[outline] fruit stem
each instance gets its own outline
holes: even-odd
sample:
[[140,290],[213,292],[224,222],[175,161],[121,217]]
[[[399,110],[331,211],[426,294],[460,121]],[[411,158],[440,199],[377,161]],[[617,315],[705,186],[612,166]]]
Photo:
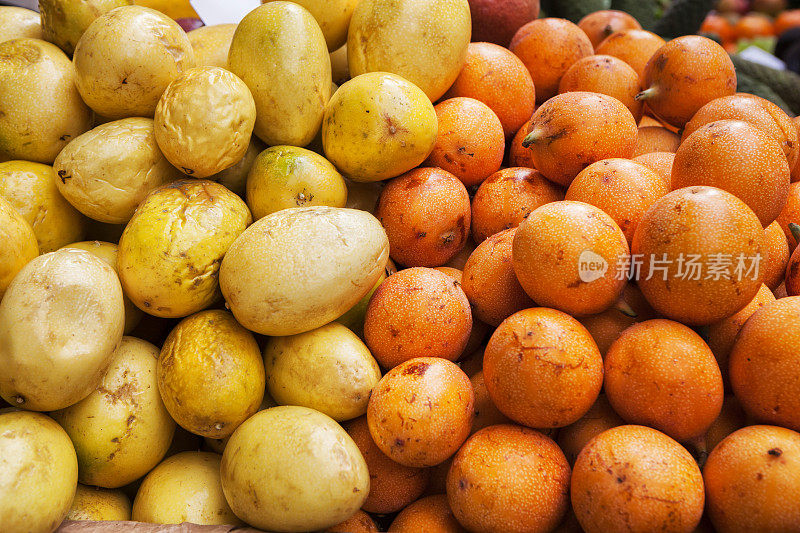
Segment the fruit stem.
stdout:
[[533,130],[528,133],[522,142],[522,146],[526,148],[538,140],[541,136],[541,132],[538,130]]
[[800,225],[799,225],[795,223],[789,223],[788,226],[789,229],[796,241],[800,242]]
[[693,454],[701,470],[704,466],[708,458],[709,454],[706,441],[706,435],[704,434],[685,443],[694,449],[695,453]]
[[651,87],[647,89],[642,91],[635,96],[635,100],[639,101],[648,99],[655,95],[656,91],[655,87]]
[[637,318],[638,314],[628,303],[623,300],[619,300],[615,306],[617,310],[626,316],[633,318]]

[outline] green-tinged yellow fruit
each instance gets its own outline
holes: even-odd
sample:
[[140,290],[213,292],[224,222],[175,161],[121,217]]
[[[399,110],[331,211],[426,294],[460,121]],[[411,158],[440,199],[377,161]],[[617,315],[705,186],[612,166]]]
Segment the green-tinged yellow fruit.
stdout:
[[240,325],[229,312],[218,310],[208,310],[193,315],[180,322],[167,337],[160,354],[157,374],[161,395],[170,414],[182,427],[201,436],[218,439],[230,436],[238,426],[257,411],[262,401],[265,388],[264,366],[259,348],[252,334]]
[[[85,241],[68,244],[65,248],[75,248],[84,250],[94,255],[102,260],[117,272],[117,266],[118,246],[112,243],[99,241]],[[124,304],[125,320],[124,333],[129,334],[139,323],[144,313],[134,305],[127,296],[123,296]]]
[[243,80],[251,90],[256,104],[257,114],[255,132],[267,145],[282,145],[305,146],[314,138],[321,124],[324,107],[330,97],[331,81],[331,69],[328,51],[323,34],[310,12],[295,3],[276,0],[263,5],[250,12],[238,25],[231,44],[229,56],[229,69]]
[[9,161],[0,164],[0,196],[8,200],[32,227],[37,239],[40,253],[51,252],[69,243],[81,240],[86,233],[87,221],[58,191],[55,174],[52,166],[26,161]]
[[354,441],[334,420],[319,412],[304,407],[284,406],[261,411],[242,424],[232,436],[224,452],[221,467],[222,486],[227,500],[236,515],[254,527],[279,532],[303,532],[322,529],[335,525],[350,517],[361,507],[369,492],[370,481],[366,463]]
[[2,299],[8,287],[19,271],[29,262],[39,255],[39,250],[35,232],[29,224],[11,203],[0,197],[0,299]]
[[165,524],[179,524],[185,522],[204,525],[242,524],[226,501],[222,489],[220,479],[220,466],[221,456],[215,453],[188,451],[170,457],[162,462],[145,477],[136,495],[133,506],[132,519],[138,522]]
[[24,37],[42,39],[42,29],[40,21],[40,17],[36,12],[32,10],[14,6],[0,6],[0,42]]
[[227,68],[228,64],[228,55],[230,47],[237,24],[217,24],[219,25],[204,26],[188,32],[187,35],[192,46],[193,51],[195,55],[195,61],[197,66],[214,66],[222,68]]
[[311,408],[321,412],[338,421],[349,420],[365,414],[372,389],[381,378],[380,368],[367,347],[349,328],[334,322],[314,330],[296,335],[284,337],[273,337],[267,343],[264,354],[268,390],[273,398],[281,405],[297,405]]
[[372,288],[383,273],[388,257],[388,237],[376,217],[362,211],[328,207],[290,208],[268,215],[255,223],[238,237],[224,257],[220,271],[220,285],[224,296],[234,315],[243,326],[257,333],[274,336],[292,335],[312,330],[336,319],[358,302]]
[[345,207],[347,200],[347,188],[344,179],[334,166],[322,156],[307,149],[290,146],[273,146],[262,152],[256,159],[248,175],[246,191],[248,204],[255,220],[277,211],[293,207],[318,206]]
[[110,364],[114,353],[122,337],[124,325],[124,307],[122,290],[114,270],[101,260],[84,250],[62,249],[38,257],[27,264],[18,274],[7,290],[0,304],[0,395],[12,405],[29,410],[48,411],[65,408],[83,399],[97,387]]
[[4,532],[15,533],[20,532],[51,533],[59,526],[69,510],[76,490],[78,470],[75,452],[67,434],[50,418],[42,414],[22,411],[0,413],[0,523]]
[[245,202],[221,185],[204,180],[191,180],[173,182],[150,193],[139,207],[120,238],[118,264],[120,278],[126,295],[142,310],[155,316],[173,318],[186,316],[204,309],[213,303],[219,296],[218,274],[221,261],[229,247],[251,222],[251,216]]
[[105,489],[78,484],[72,505],[66,517],[67,520],[112,521],[127,521],[131,519],[131,503],[129,499],[122,491]]
[[41,14],[42,38],[57,45],[68,55],[72,55],[79,40],[91,23],[99,16],[117,7],[133,5],[133,0],[39,0],[39,9]]
[[155,137],[161,150],[169,161],[187,175],[197,178],[206,178],[234,165],[246,154],[256,118],[255,103],[248,87],[235,75],[221,67],[198,67],[187,70],[169,85],[160,100],[155,113]]
[[195,59],[188,37],[176,22],[160,12],[144,7],[134,5],[120,7],[98,17],[86,30],[75,48],[74,59],[77,87],[84,101],[98,114],[111,119],[116,119],[135,116],[152,117],[161,96],[168,85],[184,71],[195,66]]
[[0,158],[19,159],[51,164],[62,149],[73,139],[90,129],[92,122],[92,112],[82,100],[75,86],[76,76],[70,59],[56,46],[38,39],[22,38],[0,43],[0,147]]
[[384,180],[395,177],[422,164],[433,149],[438,131],[438,120],[432,104],[420,89],[400,76],[382,72],[361,75],[343,84],[327,104],[322,129],[322,141],[326,158],[349,178],[359,182]]
[[372,296],[386,278],[386,273],[384,272],[371,290],[367,294],[345,313],[335,320],[359,335],[363,334],[364,323],[369,302]]
[[467,0],[361,0],[356,8],[350,25],[348,37],[348,60],[350,71],[354,76],[370,72],[390,72],[401,76],[415,84],[426,93],[430,100],[435,102],[450,88],[462,69],[471,35],[470,7]]
[[95,391],[82,401],[68,408],[52,413],[54,417],[69,434],[78,456],[81,483],[109,488],[119,488],[142,477],[161,461],[169,447],[174,433],[175,425],[165,408],[158,391],[156,376],[158,349],[150,343],[131,337],[124,337],[114,356],[110,368]]
[[101,222],[113,224],[122,224],[130,220],[136,208],[150,191],[177,178],[180,174],[166,159],[157,145],[153,120],[146,118],[128,118],[101,125],[78,137],[59,154],[54,163],[54,169],[58,178],[56,184],[61,194],[76,208],[88,217]]

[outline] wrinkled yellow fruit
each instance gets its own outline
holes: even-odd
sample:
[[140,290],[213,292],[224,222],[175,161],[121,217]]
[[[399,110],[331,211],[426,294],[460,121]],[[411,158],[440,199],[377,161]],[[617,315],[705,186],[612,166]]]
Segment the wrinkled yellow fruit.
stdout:
[[39,255],[39,250],[35,233],[31,227],[19,213],[14,206],[4,199],[0,197],[0,300],[2,299],[8,287],[19,271],[29,262]]

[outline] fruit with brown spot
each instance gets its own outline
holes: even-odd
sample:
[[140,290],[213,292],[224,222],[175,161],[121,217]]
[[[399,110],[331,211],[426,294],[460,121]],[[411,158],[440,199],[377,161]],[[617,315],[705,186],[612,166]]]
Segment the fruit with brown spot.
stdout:
[[635,98],[640,91],[640,84],[639,77],[632,67],[620,59],[606,55],[594,55],[580,59],[571,66],[560,80],[559,87],[559,93],[582,91],[603,94],[616,98],[627,107],[637,122],[642,118],[643,104]]
[[578,22],[578,26],[586,33],[596,50],[602,41],[616,32],[630,29],[641,30],[641,26],[635,18],[626,12],[617,10],[599,10],[585,16]]
[[595,54],[609,55],[616,57],[628,63],[637,73],[641,78],[647,63],[654,53],[666,43],[662,38],[651,32],[639,29],[620,30],[612,34],[603,41],[596,48]]

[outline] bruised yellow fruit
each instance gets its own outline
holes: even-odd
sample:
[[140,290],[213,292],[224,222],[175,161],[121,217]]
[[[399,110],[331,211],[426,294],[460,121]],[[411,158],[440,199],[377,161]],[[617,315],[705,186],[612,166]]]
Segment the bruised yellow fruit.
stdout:
[[328,51],[323,34],[310,12],[295,3],[276,0],[260,6],[245,16],[236,29],[230,48],[228,68],[243,80],[251,90],[257,109],[255,132],[267,145],[282,145],[306,146],[319,131],[325,105],[330,98],[331,84],[331,69]]
[[88,217],[105,223],[122,224],[130,220],[136,208],[150,191],[179,177],[179,173],[166,159],[157,145],[153,120],[146,118],[128,118],[101,125],[75,139],[56,158],[54,169],[58,177],[56,184],[61,194],[76,208]]
[[175,327],[165,341],[160,354],[157,374],[161,395],[170,414],[182,427],[198,435],[218,439],[228,437],[239,425],[256,412],[263,399],[265,383],[264,366],[258,345],[252,334],[237,323],[230,313],[220,310],[211,310],[198,313],[185,319]]
[[464,63],[471,34],[470,8],[467,0],[360,0],[351,20],[348,38],[348,60],[350,72],[355,76],[371,72],[389,72],[403,77],[422,89],[431,101],[436,101],[448,90],[458,76]]
[[228,68],[228,55],[230,47],[237,24],[219,24],[217,25],[205,26],[189,31],[187,35],[192,46],[195,57],[196,66],[213,66],[223,68]]
[[169,161],[187,175],[198,178],[205,178],[234,165],[243,157],[248,147],[256,118],[255,103],[248,87],[237,76],[220,67],[197,67],[188,70],[173,81],[164,92],[155,111],[155,137],[161,150]]
[[127,521],[131,519],[131,503],[129,499],[122,491],[105,489],[78,484],[72,505],[66,517],[67,520],[111,521]]
[[113,119],[135,116],[152,117],[161,96],[168,85],[184,71],[195,65],[194,55],[187,35],[176,22],[163,14],[148,8],[134,5],[117,8],[97,18],[87,29],[75,48],[74,61],[76,75],[75,82],[84,101],[99,115]]
[[38,39],[42,39],[42,29],[40,21],[40,17],[34,10],[13,6],[0,6],[0,42],[25,37]]
[[192,451],[187,451],[169,457],[152,470],[144,479],[137,493],[133,504],[132,519],[138,522],[165,524],[179,524],[185,522],[203,525],[242,524],[230,508],[222,491],[220,476],[221,455],[215,453]]
[[38,243],[33,229],[13,205],[4,199],[0,197],[0,246],[0,301],[8,287],[19,271],[30,261],[39,255]]
[[134,0],[42,0],[39,3],[39,9],[41,14],[42,38],[57,45],[68,55],[72,54],[78,41],[89,26],[97,17],[117,7],[132,5]]
[[84,103],[75,87],[76,75],[69,58],[56,46],[38,39],[22,38],[0,43],[0,109],[4,112],[0,116],[0,159],[18,159],[51,164],[62,149],[73,139],[90,129],[92,122],[92,112]]
[[[347,39],[348,30],[354,10],[360,0],[328,0],[324,1],[314,0],[295,0],[296,3],[304,7],[313,15],[320,27],[325,38],[329,51],[332,52],[344,45]],[[264,4],[271,0],[265,0]]]
[[42,414],[23,411],[0,413],[0,523],[5,532],[52,532],[59,526],[70,508],[77,485],[78,466],[73,447],[67,434],[50,418]]
[[206,308],[219,297],[218,271],[223,257],[231,244],[251,222],[251,216],[244,201],[221,185],[204,180],[181,180],[152,191],[139,207],[120,238],[118,264],[120,279],[126,294],[138,307],[147,313],[161,317],[183,317]]
[[255,220],[277,211],[292,207],[315,206],[345,207],[347,200],[347,188],[344,179],[334,166],[322,156],[307,149],[290,146],[273,146],[264,151],[256,158],[248,175],[246,188],[247,202]]
[[377,181],[395,177],[422,164],[434,148],[438,129],[438,120],[433,106],[427,97],[419,88],[400,76],[378,72],[358,76],[342,85],[328,102],[322,127],[322,141],[325,155],[341,172],[354,181]]
[[158,391],[156,376],[156,360],[159,350],[150,343],[131,337],[124,337],[112,360],[111,365],[98,388],[82,401],[68,408],[52,413],[54,417],[69,434],[78,455],[81,483],[109,488],[118,488],[132,482],[146,474],[163,458],[172,441],[175,425],[165,408]]

